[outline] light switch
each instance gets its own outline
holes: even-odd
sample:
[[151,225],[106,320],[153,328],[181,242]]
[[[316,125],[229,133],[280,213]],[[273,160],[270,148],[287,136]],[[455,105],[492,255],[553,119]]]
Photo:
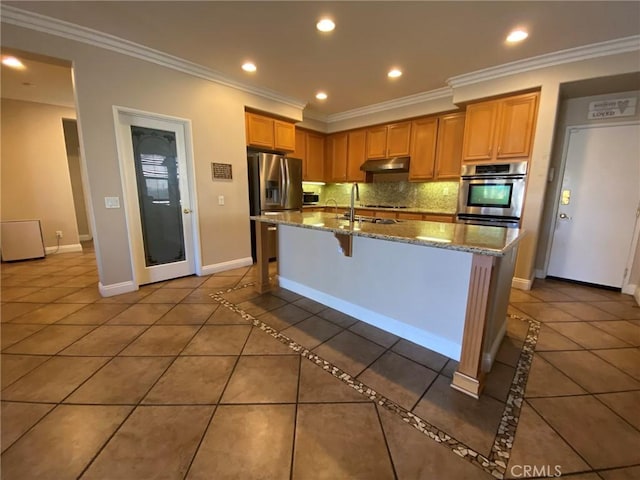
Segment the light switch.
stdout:
[[119,197],[115,196],[117,197],[104,197],[105,203],[105,207],[108,209],[120,208],[120,204]]
[[219,195],[218,198],[218,205],[225,205],[225,199],[224,195]]

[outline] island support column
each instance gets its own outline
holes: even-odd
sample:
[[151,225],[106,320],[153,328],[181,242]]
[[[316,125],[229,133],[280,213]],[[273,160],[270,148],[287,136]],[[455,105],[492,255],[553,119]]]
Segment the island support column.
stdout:
[[256,242],[257,264],[257,275],[256,288],[259,293],[264,293],[270,290],[269,275],[269,263],[268,240],[268,229],[271,224],[259,221],[256,221]]

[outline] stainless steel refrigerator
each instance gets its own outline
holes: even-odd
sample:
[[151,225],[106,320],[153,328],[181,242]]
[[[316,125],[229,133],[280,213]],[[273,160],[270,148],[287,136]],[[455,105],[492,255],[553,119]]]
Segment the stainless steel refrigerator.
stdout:
[[[259,215],[266,212],[293,210],[300,211],[303,203],[302,182],[302,163],[301,159],[288,158],[274,153],[248,152],[248,169],[250,208],[251,215]],[[277,231],[275,226],[269,229],[269,259],[275,259],[277,255]],[[255,222],[251,221],[251,232],[252,254],[254,261],[257,261],[256,245]]]

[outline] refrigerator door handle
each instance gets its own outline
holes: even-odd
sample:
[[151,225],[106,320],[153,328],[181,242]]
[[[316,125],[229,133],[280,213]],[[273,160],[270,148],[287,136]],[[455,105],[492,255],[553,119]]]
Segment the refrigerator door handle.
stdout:
[[289,180],[288,176],[288,172],[286,168],[286,164],[285,159],[281,157],[280,160],[280,168],[281,186],[280,191],[281,195],[280,200],[280,204],[283,209],[286,205],[288,191],[288,184]]

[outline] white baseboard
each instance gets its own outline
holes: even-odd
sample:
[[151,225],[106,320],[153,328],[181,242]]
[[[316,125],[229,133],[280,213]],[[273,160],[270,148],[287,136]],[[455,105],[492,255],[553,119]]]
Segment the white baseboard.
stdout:
[[75,253],[83,251],[81,244],[77,243],[79,244],[62,245],[54,247],[45,247],[45,251],[47,255],[65,253]]
[[632,284],[628,284],[622,287],[622,294],[635,295],[637,290],[638,290],[638,285]]
[[640,287],[636,286],[636,288],[634,294],[633,293],[636,302],[639,306],[640,304]]
[[137,291],[139,287],[132,281],[128,281],[107,285],[103,285],[100,281],[98,285],[99,289],[99,293],[104,297],[109,297],[126,293]]
[[246,257],[238,259],[220,263],[202,266],[200,270],[201,271],[196,273],[201,276],[209,275],[225,271],[234,269],[253,265],[253,261],[252,257]]
[[546,278],[546,273],[544,269],[536,269],[535,272],[535,278],[538,278],[542,279]]
[[486,372],[490,372],[496,356],[499,349],[502,341],[506,333],[507,323],[506,317],[499,331],[497,336],[494,341],[489,351],[483,353],[482,367],[482,371]]
[[79,240],[82,241],[88,241],[92,240],[92,235],[86,234],[80,234],[79,236]]
[[533,279],[525,279],[517,277],[513,277],[512,282],[512,287],[517,289],[524,290],[531,290],[533,283]]

